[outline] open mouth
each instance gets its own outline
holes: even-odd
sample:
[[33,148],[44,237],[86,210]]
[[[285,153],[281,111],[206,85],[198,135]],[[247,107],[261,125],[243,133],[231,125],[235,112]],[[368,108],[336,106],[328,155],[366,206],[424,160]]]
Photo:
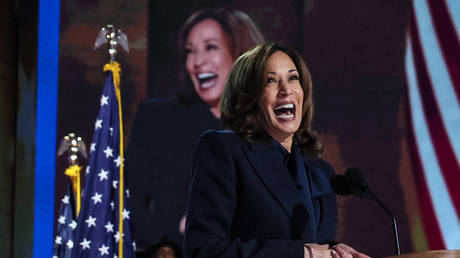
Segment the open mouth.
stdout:
[[292,103],[285,103],[287,104],[282,104],[275,107],[274,112],[275,116],[280,119],[285,120],[290,120],[294,118],[295,110],[295,105]]
[[205,73],[201,73],[197,75],[197,78],[199,82],[201,87],[204,89],[209,88],[215,85],[216,84],[217,74],[207,72]]

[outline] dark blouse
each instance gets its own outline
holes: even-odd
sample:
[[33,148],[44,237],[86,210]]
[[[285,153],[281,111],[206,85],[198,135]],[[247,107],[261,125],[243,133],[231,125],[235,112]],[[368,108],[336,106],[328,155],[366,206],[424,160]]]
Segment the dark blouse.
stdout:
[[139,106],[127,149],[126,168],[129,181],[131,196],[130,200],[133,211],[133,221],[137,246],[141,249],[159,241],[165,236],[179,244],[183,241],[179,230],[179,224],[185,213],[186,200],[189,187],[191,159],[193,150],[200,135],[208,129],[218,129],[222,127],[219,120],[214,117],[206,104],[200,101],[182,102],[160,99],[151,99],[146,101]]
[[313,220],[309,220],[306,226],[308,231],[312,234],[308,234],[315,237],[311,241],[316,243],[316,232],[318,228],[320,215],[320,210],[319,203],[313,200],[312,196],[311,187],[311,183],[308,166],[308,160],[304,160],[297,142],[294,138],[290,154],[277,140],[272,139],[273,144],[276,146],[279,151],[278,153],[278,157],[283,168],[289,172],[293,182],[293,187],[295,187],[299,192],[303,193],[305,206],[309,213],[314,219]]

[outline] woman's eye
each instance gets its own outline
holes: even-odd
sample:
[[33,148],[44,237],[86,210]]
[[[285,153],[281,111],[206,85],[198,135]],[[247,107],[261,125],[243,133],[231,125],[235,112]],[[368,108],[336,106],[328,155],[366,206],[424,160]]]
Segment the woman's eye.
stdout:
[[211,44],[207,45],[206,46],[206,50],[208,51],[212,50],[216,50],[218,48],[217,45]]
[[289,80],[292,80],[290,81],[295,80],[299,80],[299,77],[296,75],[292,75],[294,76],[289,77]]
[[185,55],[187,55],[191,53],[193,51],[189,48],[186,48],[185,51]]
[[267,79],[267,83],[276,83],[276,79],[274,78],[268,77]]

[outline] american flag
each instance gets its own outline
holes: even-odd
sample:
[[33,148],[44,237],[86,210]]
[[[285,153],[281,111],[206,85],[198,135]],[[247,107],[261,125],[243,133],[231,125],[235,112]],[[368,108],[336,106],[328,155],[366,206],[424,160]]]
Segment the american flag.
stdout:
[[[85,172],[85,185],[82,198],[82,205],[78,218],[73,249],[73,257],[124,257],[128,258],[135,257],[135,246],[130,229],[131,213],[128,207],[129,190],[124,188],[123,177],[123,166],[122,137],[121,111],[119,114],[121,105],[119,101],[120,96],[118,87],[120,70],[117,62],[105,65],[104,70],[108,70],[104,88],[100,101],[100,110],[95,123],[93,140],[90,146],[90,153],[89,162]],[[122,244],[121,253],[119,249],[120,242]]]
[[53,254],[53,258],[70,258],[72,249],[74,245],[73,233],[77,226],[75,208],[75,201],[73,191],[71,188],[71,184],[72,183],[68,182],[66,194],[64,196],[61,200],[61,204],[60,213],[58,220],[57,230],[56,235],[54,242]]
[[458,185],[460,181],[460,43],[460,0],[413,0],[407,41],[406,64],[410,118],[410,130],[412,154],[420,212],[421,228],[415,229],[413,233],[418,232],[418,239],[421,239],[420,232],[424,232],[424,236],[428,249],[460,249],[460,189]]

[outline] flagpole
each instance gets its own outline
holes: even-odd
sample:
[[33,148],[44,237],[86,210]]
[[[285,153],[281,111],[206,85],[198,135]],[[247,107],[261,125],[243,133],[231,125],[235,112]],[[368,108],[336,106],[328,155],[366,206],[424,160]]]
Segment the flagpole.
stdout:
[[75,198],[75,204],[76,216],[78,216],[80,210],[81,204],[81,177],[80,172],[82,168],[78,162],[78,156],[79,152],[86,160],[88,157],[86,146],[84,142],[81,137],[76,136],[75,133],[70,133],[61,140],[60,145],[58,149],[57,155],[60,156],[64,154],[64,152],[68,152],[68,158],[69,166],[65,171],[65,175],[69,177],[71,182],[72,187]]
[[105,65],[103,70],[112,72],[113,83],[118,104],[119,128],[119,141],[120,139],[119,148],[120,163],[119,176],[119,205],[118,203],[119,211],[119,227],[118,231],[120,235],[120,239],[118,243],[118,257],[123,258],[123,228],[124,193],[124,150],[122,109],[120,83],[120,77],[121,69],[119,63],[115,61],[115,56],[116,58],[118,44],[120,44],[125,51],[129,52],[128,41],[127,36],[120,29],[116,29],[114,25],[108,24],[107,26],[102,28],[95,42],[95,49],[104,43],[108,43],[108,51],[110,59],[109,63]]
[[[113,82],[118,103],[119,129],[119,137],[120,141],[119,148],[119,152],[121,163],[120,162],[119,176],[120,180],[119,181],[119,231],[121,236],[123,236],[123,216],[124,200],[123,196],[124,190],[124,156],[123,133],[122,106],[121,103],[120,78],[120,74],[121,70],[119,63],[115,61],[112,61],[104,66],[104,71],[112,71]],[[123,237],[120,237],[118,248],[118,253],[119,258],[123,258]]]
[[135,244],[130,230],[129,203],[125,198],[129,198],[127,191],[125,193],[124,174],[123,129],[120,83],[120,65],[115,60],[116,48],[118,43],[127,51],[127,36],[111,24],[101,29],[95,43],[95,48],[107,42],[109,46],[110,61],[102,68],[106,73],[106,78],[100,101],[100,108],[94,126],[94,134],[91,142],[89,160],[85,173],[85,183],[80,212],[77,221],[78,226],[75,230],[75,246],[72,253],[72,257],[77,258],[101,257],[105,256],[123,258],[135,258]]
[[81,205],[81,189],[80,172],[82,168],[78,163],[79,154],[86,159],[88,157],[87,153],[86,146],[81,137],[77,137],[74,133],[70,133],[61,140],[58,150],[57,155],[60,156],[67,152],[69,165],[64,174],[69,177],[66,193],[61,201],[61,205],[57,228],[53,251],[53,257],[70,257],[74,244],[73,231],[77,226],[76,219],[79,213]]

